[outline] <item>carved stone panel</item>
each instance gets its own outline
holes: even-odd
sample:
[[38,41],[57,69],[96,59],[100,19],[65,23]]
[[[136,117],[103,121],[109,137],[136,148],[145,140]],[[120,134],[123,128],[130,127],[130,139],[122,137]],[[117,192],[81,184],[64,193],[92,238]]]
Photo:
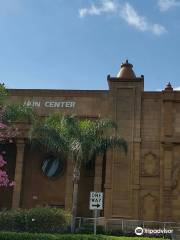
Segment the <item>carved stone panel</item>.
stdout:
[[173,193],[180,194],[180,167],[178,163],[176,166],[175,164],[175,166],[172,173],[172,190],[175,192]]
[[174,221],[179,221],[180,217],[180,167],[178,163],[177,166],[176,164],[173,170],[172,177],[172,216]]
[[143,220],[147,220],[150,221],[157,220],[158,218],[158,204],[157,197],[154,196],[149,193],[143,197],[142,200],[142,205],[141,212],[142,210],[141,215]]
[[145,176],[158,176],[159,174],[159,163],[158,159],[156,155],[150,152],[151,153],[147,153],[143,158],[142,167],[142,175]]

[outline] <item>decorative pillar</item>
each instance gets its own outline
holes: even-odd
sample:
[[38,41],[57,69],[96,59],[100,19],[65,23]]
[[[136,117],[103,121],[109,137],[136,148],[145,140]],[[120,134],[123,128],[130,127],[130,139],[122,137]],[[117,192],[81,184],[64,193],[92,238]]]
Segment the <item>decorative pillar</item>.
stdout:
[[113,149],[109,149],[106,154],[106,161],[105,178],[105,182],[104,187],[105,191],[104,202],[104,217],[106,218],[110,218],[112,214],[112,168],[113,154],[114,150]]
[[132,189],[132,217],[135,219],[139,219],[140,217],[140,207],[141,209],[140,202],[140,167],[140,156],[141,148],[140,143],[141,145],[141,140],[140,138],[136,138],[134,141],[134,159],[132,169]]
[[73,186],[73,163],[72,159],[69,159],[67,162],[67,168],[66,183],[65,204],[65,210],[71,210],[72,206],[72,202]]
[[16,156],[16,160],[15,175],[14,182],[15,180],[15,185],[13,190],[12,205],[12,209],[15,209],[20,208],[20,201],[22,186],[23,169],[24,151],[25,144],[23,139],[18,139],[16,143],[16,149],[17,147]]
[[168,83],[164,90],[162,92],[162,118],[161,139],[162,139],[161,154],[160,167],[161,165],[160,184],[160,219],[162,220],[171,221],[172,215],[172,177],[173,155],[173,145],[172,141],[174,133],[173,125],[174,117],[173,107],[174,95],[173,89],[170,83]]
[[94,191],[99,192],[103,191],[102,190],[102,176],[103,160],[103,156],[101,155],[99,156],[97,156],[95,163],[95,170],[94,185]]
[[174,94],[173,89],[170,83],[168,83],[164,91],[163,92],[163,136],[166,137],[172,137],[173,135],[173,117],[174,119],[173,112],[173,108]]
[[169,221],[173,220],[171,219],[172,217],[172,181],[171,177],[172,171],[173,151],[173,145],[171,144],[165,144],[164,147],[164,170],[163,168],[164,174],[164,178],[163,195],[163,220]]

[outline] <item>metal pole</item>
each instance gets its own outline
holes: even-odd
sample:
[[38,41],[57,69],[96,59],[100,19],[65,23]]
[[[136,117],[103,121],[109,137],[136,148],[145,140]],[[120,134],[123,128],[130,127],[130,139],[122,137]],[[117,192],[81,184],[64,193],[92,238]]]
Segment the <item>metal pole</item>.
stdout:
[[97,229],[97,210],[94,210],[94,235],[96,235]]
[[79,230],[81,227],[81,220],[82,218],[80,216],[79,221]]

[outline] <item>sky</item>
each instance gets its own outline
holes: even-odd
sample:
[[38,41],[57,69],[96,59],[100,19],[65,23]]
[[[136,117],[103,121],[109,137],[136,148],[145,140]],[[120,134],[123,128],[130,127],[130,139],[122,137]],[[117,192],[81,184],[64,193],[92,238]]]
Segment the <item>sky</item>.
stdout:
[[120,68],[121,63],[128,59],[134,66],[134,70],[137,76],[144,75],[145,79],[145,91],[155,91],[164,89],[166,84],[170,81],[174,89],[180,90],[180,0],[0,0],[0,82],[4,82],[8,88],[66,89],[85,89],[100,90],[108,89],[107,79],[107,75],[116,76]]

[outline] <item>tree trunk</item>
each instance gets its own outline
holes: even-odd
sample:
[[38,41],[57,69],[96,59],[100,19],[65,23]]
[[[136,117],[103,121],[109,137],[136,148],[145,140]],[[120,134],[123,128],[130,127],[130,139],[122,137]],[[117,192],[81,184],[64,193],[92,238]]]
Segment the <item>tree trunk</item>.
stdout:
[[74,171],[73,178],[73,189],[72,204],[72,212],[71,227],[71,233],[74,233],[75,231],[75,226],[77,213],[78,193],[78,186],[80,178],[80,170],[75,169]]

